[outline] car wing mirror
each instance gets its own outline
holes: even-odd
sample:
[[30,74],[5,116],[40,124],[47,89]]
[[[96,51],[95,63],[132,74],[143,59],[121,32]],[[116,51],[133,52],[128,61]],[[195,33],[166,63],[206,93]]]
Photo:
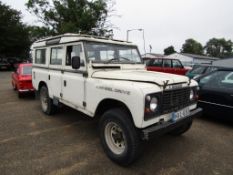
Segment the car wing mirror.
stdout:
[[79,69],[81,65],[80,58],[79,56],[76,56],[72,57],[72,68],[75,69]]

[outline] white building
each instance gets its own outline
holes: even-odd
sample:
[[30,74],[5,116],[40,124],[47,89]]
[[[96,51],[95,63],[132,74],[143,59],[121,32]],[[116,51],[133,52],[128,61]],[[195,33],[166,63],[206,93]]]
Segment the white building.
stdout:
[[213,62],[212,65],[215,66],[222,67],[233,68],[233,58],[224,58],[226,59],[221,59]]
[[179,53],[176,53],[172,54],[165,57],[168,58],[179,59],[185,67],[186,66],[191,66],[191,67],[195,64],[212,64],[213,61],[219,60],[219,58],[206,56],[193,54]]

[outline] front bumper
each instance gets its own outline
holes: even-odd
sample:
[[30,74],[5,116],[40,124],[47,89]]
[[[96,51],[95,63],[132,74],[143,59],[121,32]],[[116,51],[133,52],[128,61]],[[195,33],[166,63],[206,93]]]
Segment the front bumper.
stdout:
[[142,136],[141,136],[143,140],[148,140],[154,137],[157,137],[164,134],[169,132],[176,128],[177,128],[187,123],[191,122],[194,117],[197,117],[201,115],[202,114],[202,110],[201,108],[197,108],[197,109],[191,111],[189,116],[186,117],[180,120],[175,122],[171,121],[164,122],[153,125],[141,130],[142,132]]

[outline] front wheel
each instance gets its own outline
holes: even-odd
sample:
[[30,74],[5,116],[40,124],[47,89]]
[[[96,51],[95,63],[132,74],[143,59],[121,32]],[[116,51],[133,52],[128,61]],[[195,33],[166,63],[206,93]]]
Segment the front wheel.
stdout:
[[48,88],[46,86],[42,86],[40,90],[40,97],[41,107],[43,112],[48,115],[51,115],[55,113],[56,107],[53,103],[52,99],[50,99],[48,91]]
[[128,165],[134,161],[139,155],[140,151],[140,138],[134,125],[130,118],[129,114],[122,109],[112,109],[106,112],[105,112],[100,121],[99,128],[100,126],[100,134],[101,142],[105,152],[110,159],[119,164],[124,166]]

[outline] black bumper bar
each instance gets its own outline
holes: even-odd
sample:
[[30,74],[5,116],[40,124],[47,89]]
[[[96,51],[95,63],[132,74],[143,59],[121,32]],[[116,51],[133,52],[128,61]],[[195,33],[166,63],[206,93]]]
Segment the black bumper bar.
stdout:
[[190,115],[179,121],[175,122],[170,121],[161,123],[154,125],[153,125],[142,130],[142,139],[144,140],[148,140],[152,138],[160,136],[173,130],[174,129],[179,127],[187,123],[192,122],[192,119],[201,115],[202,113],[202,109],[200,108],[198,108],[190,112]]

